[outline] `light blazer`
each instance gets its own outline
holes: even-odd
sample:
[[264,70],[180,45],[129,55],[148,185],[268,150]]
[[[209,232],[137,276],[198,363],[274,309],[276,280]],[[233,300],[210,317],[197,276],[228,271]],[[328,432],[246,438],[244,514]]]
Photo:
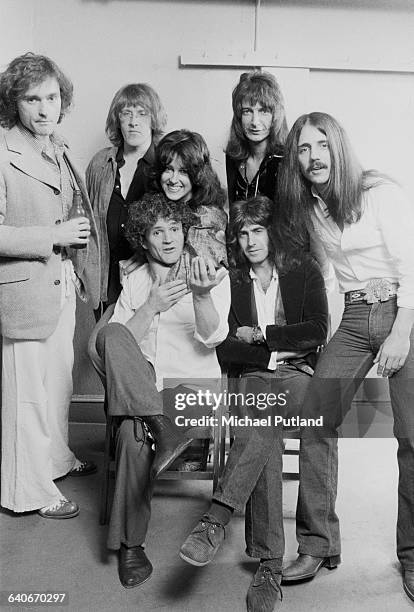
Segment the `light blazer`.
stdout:
[[[16,126],[0,135],[0,314],[1,332],[3,336],[18,339],[40,339],[48,337],[56,327],[59,317],[61,294],[60,278],[61,274],[61,256],[58,249],[53,250],[52,227],[63,220],[58,176],[29,144]],[[65,153],[82,194],[85,208],[91,223],[91,235],[87,249],[70,250],[70,256],[77,274],[82,282],[93,307],[97,306],[99,291],[99,249],[96,229],[89,200],[83,180],[73,163],[66,147]]]
[[318,265],[309,255],[305,255],[302,264],[283,275],[279,276],[280,291],[287,325],[270,325],[266,327],[266,343],[261,345],[252,345],[236,338],[237,327],[257,325],[257,314],[252,280],[231,283],[231,307],[229,315],[229,334],[226,340],[216,349],[220,362],[224,368],[235,373],[254,370],[266,369],[271,355],[271,351],[309,351],[305,361],[314,368],[316,348],[325,342],[328,328],[328,308],[324,281]]

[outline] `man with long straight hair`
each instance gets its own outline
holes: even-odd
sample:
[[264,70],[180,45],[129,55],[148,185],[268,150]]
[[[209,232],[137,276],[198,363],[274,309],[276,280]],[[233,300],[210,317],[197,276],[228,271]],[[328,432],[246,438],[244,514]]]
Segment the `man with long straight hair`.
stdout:
[[[317,444],[307,444],[301,456],[298,513],[299,556],[284,572],[285,583],[311,578],[340,551],[339,525],[335,510],[337,482],[337,428],[350,408],[354,394],[371,367],[376,363],[378,375],[388,377],[394,421],[394,433],[398,441],[399,485],[398,490],[397,551],[403,570],[403,585],[408,596],[414,600],[414,492],[413,484],[414,464],[414,349],[413,340],[414,302],[414,209],[399,186],[389,178],[375,171],[364,171],[351,148],[344,130],[334,118],[324,113],[315,112],[300,117],[293,126],[287,141],[287,151],[280,178],[280,197],[285,223],[295,228],[300,239],[309,229],[334,267],[340,290],[344,295],[345,309],[340,325],[319,361],[306,398],[304,409],[305,416],[323,415],[325,428]],[[309,429],[304,435],[314,435]]]
[[242,74],[232,94],[233,117],[226,149],[226,169],[229,203],[239,200],[246,200],[260,194],[274,200],[279,165],[284,153],[284,144],[288,133],[283,96],[280,86],[274,76],[268,72],[256,70]]

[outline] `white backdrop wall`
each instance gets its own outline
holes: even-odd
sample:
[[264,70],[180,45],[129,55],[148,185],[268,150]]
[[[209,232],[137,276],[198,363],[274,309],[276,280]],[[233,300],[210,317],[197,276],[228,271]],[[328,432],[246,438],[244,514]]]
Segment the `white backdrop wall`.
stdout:
[[[51,56],[72,78],[75,88],[75,106],[62,127],[83,168],[97,150],[107,144],[103,128],[108,107],[115,91],[126,82],[148,82],[158,91],[168,112],[168,130],[184,127],[202,132],[210,148],[215,166],[224,185],[225,181],[223,150],[231,118],[231,91],[244,67],[180,67],[179,55],[197,52],[239,56],[253,51],[255,39],[255,2],[251,0],[226,1],[222,0],[0,0],[0,70],[17,54],[30,50]],[[284,86],[289,124],[301,113],[316,110],[330,112],[345,126],[364,165],[378,168],[397,178],[414,198],[412,171],[414,132],[414,72],[414,32],[414,6],[410,0],[263,0],[258,14],[256,49],[262,56],[277,57],[280,64],[310,67],[310,71],[272,68]],[[87,365],[82,338],[93,323],[90,314],[83,308],[80,312],[81,332],[77,341],[76,392],[82,394],[94,393],[100,388]],[[359,71],[364,66],[380,69],[394,65],[396,72]],[[348,69],[314,69],[326,66]]]

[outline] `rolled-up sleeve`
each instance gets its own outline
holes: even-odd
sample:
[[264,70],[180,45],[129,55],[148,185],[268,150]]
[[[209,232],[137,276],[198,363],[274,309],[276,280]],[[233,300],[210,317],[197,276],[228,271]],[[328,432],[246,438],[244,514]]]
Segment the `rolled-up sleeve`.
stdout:
[[220,344],[226,339],[229,330],[228,323],[228,316],[230,308],[231,296],[229,275],[227,273],[226,275],[217,286],[212,289],[210,293],[216,311],[217,311],[219,318],[219,322],[215,331],[206,339],[201,336],[196,327],[194,333],[194,338],[208,348],[214,348]]
[[114,322],[119,323],[124,325],[131,319],[137,309],[141,307],[146,300],[148,296],[151,285],[150,277],[146,270],[147,266],[138,268],[124,278],[121,293],[116,303],[113,316],[108,323]]

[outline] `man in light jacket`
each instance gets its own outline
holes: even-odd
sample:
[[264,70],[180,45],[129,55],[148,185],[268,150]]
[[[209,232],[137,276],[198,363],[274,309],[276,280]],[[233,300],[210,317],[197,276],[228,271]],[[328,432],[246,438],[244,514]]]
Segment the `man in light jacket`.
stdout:
[[[96,465],[78,460],[68,446],[68,412],[72,391],[73,341],[75,322],[76,291],[84,301],[90,295],[92,306],[97,303],[99,260],[97,236],[90,205],[84,184],[72,161],[66,144],[55,130],[72,103],[73,85],[53,61],[44,56],[28,53],[14,59],[0,76],[0,123],[5,129],[0,140],[0,319],[3,342],[1,504],[14,512],[37,511],[44,518],[70,518],[80,513],[77,504],[66,499],[53,481],[65,475],[85,475],[96,470]],[[81,191],[85,213],[84,217],[68,220],[75,190]]]

